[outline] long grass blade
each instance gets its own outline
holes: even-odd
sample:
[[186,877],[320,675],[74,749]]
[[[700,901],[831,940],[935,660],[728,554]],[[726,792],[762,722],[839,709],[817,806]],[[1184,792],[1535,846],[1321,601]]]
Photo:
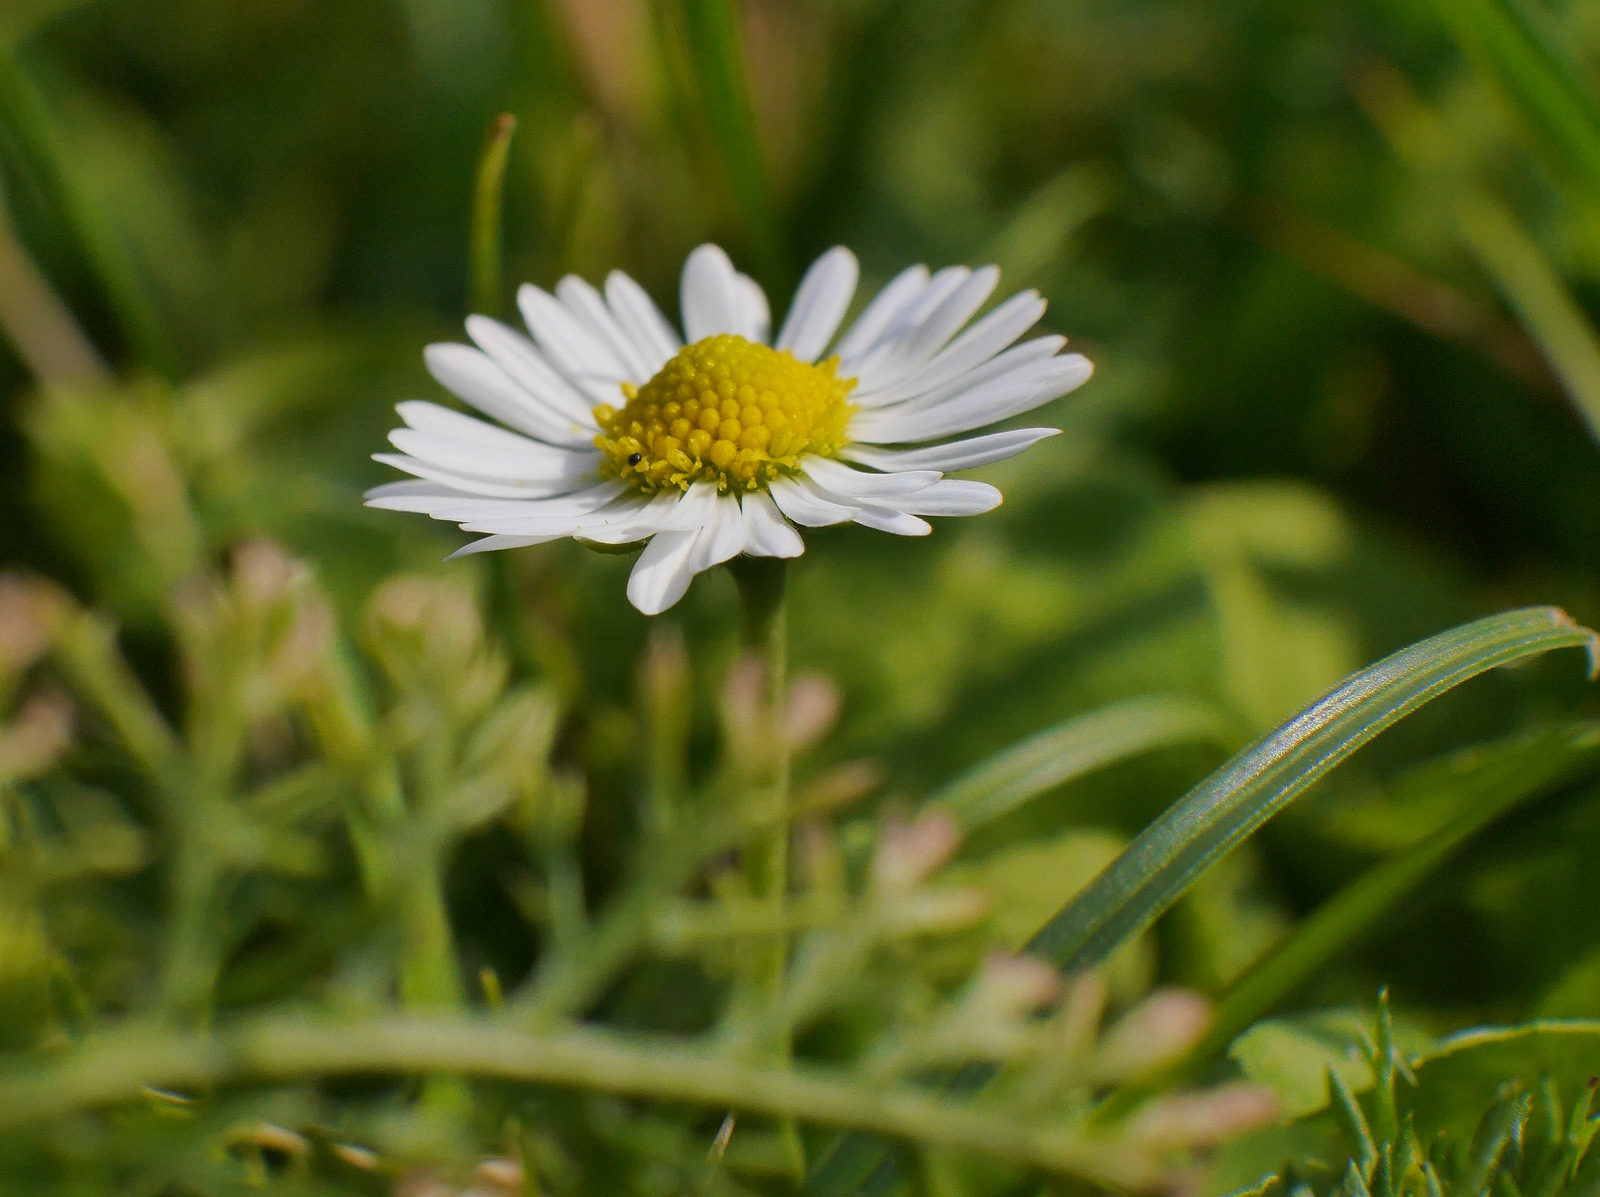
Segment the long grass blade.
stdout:
[[[1491,669],[1565,647],[1587,648],[1592,672],[1600,660],[1600,638],[1556,608],[1538,606],[1492,616],[1431,637],[1353,675],[1286,724],[1243,750],[1146,828],[1113,863],[1031,941],[1026,950],[1071,973],[1100,964],[1123,943],[1145,929],[1174,904],[1209,867],[1346,758],[1402,718],[1443,693]],[[834,1141],[808,1179],[806,1191],[814,1197],[844,1197],[870,1180],[870,1191],[885,1192],[893,1176],[884,1144],[854,1134]],[[956,1088],[976,1088],[988,1080],[989,1069],[968,1067],[956,1079]]]
[[74,170],[68,150],[46,102],[12,48],[0,43],[0,127],[9,133],[30,174],[37,179],[54,209],[61,214],[96,278],[136,360],[142,367],[175,380],[179,369],[178,356],[158,310],[132,256],[102,206],[88,193]]
[[725,171],[750,244],[764,272],[773,277],[785,268],[782,236],[753,107],[737,10],[731,0],[681,0],[681,27],[698,106],[715,151]]
[[1419,842],[1365,872],[1310,915],[1233,984],[1219,1002],[1212,1027],[1186,1055],[1158,1075],[1114,1093],[1096,1112],[1103,1121],[1115,1119],[1155,1092],[1194,1076],[1243,1032],[1373,928],[1486,827],[1527,802],[1593,773],[1600,764],[1600,725],[1584,724],[1517,738],[1513,743],[1473,749],[1428,764],[1400,783],[1392,797],[1400,801],[1446,789],[1460,805],[1455,817]]
[[999,753],[960,776],[930,798],[928,805],[949,811],[968,832],[1015,811],[1035,797],[1069,781],[1141,753],[1192,743],[1229,745],[1232,735],[1228,722],[1214,707],[1184,696],[1151,696],[1114,704],[1069,719]]
[[1421,178],[1435,183],[1437,193],[1444,197],[1458,234],[1520,320],[1588,426],[1592,436],[1600,441],[1600,337],[1555,267],[1505,204],[1453,168],[1450,136],[1435,114],[1415,96],[1397,71],[1375,68],[1362,78],[1359,96],[1399,157]]
[[1565,59],[1532,11],[1518,0],[1434,0],[1439,17],[1478,69],[1500,85],[1526,123],[1538,132],[1571,173],[1583,181],[1593,194],[1600,193],[1600,104]]

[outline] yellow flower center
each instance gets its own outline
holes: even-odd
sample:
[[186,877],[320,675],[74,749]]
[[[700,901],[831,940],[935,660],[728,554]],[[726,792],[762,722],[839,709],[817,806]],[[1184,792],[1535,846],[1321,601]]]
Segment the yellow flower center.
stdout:
[[848,442],[847,427],[853,407],[846,399],[856,380],[837,378],[837,357],[813,365],[733,334],[720,334],[685,347],[642,387],[622,384],[626,404],[620,411],[606,404],[593,409],[601,431],[594,442],[604,455],[601,473],[624,480],[645,491],[687,487],[698,479],[714,482],[720,491],[752,491],[780,475],[796,473],[802,454],[831,455]]

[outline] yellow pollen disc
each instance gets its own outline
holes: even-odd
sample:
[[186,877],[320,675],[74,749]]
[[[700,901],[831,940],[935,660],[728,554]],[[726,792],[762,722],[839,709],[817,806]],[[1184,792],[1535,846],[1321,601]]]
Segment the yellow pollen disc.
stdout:
[[622,385],[626,404],[619,410],[606,404],[593,409],[601,431],[594,442],[604,455],[601,473],[624,480],[645,491],[687,487],[697,480],[713,481],[721,492],[756,490],[777,476],[797,473],[802,454],[832,455],[848,442],[847,427],[853,407],[846,399],[856,380],[837,378],[837,357],[814,365],[800,362],[787,350],[780,351],[725,333],[686,346],[643,386]]

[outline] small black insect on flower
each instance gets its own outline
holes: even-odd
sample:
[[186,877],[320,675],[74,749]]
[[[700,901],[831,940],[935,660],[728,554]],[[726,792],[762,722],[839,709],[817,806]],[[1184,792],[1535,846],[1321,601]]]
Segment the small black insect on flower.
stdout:
[[642,453],[636,452],[627,457],[627,464],[630,466],[635,466],[639,464],[642,459]]

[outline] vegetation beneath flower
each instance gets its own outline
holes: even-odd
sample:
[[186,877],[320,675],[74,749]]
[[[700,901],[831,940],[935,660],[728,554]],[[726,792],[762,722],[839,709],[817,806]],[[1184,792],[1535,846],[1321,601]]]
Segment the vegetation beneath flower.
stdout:
[[847,398],[856,380],[837,378],[837,357],[814,365],[798,361],[788,350],[775,350],[732,334],[720,334],[686,346],[642,387],[623,386],[628,403],[619,411],[603,405],[594,411],[602,430],[595,443],[605,456],[601,471],[650,492],[671,486],[684,489],[697,480],[713,481],[721,492],[755,490],[778,475],[795,473],[804,454],[831,456],[848,442],[848,422],[853,409]]

